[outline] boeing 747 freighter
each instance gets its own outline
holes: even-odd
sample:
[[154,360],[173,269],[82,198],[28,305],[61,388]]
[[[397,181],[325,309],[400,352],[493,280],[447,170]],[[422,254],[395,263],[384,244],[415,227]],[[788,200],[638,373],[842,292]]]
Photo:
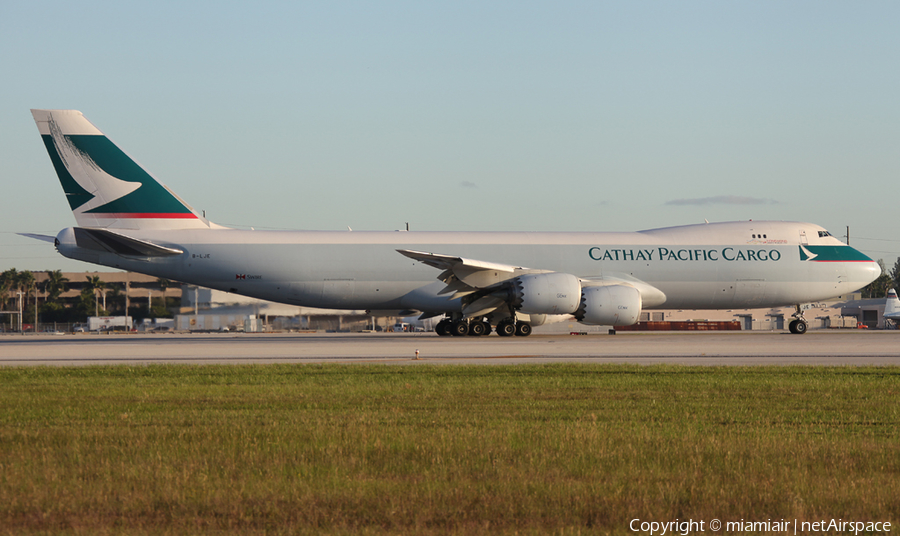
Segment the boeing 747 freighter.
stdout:
[[568,315],[585,324],[619,326],[637,324],[642,309],[726,309],[796,306],[795,318],[789,325],[793,334],[807,331],[801,305],[858,290],[880,275],[879,264],[811,223],[764,221],[712,223],[629,232],[434,232],[268,231],[231,229],[211,222],[149,174],[76,110],[31,110],[78,225],[64,229],[55,237],[28,236],[50,240],[64,257],[272,301],[309,307],[421,313],[423,318],[445,316],[436,328],[439,335],[527,335],[550,315]]

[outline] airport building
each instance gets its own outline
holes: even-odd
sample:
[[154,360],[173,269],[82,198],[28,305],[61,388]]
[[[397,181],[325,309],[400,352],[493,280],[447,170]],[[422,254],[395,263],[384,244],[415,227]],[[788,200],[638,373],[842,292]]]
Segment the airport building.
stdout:
[[[97,307],[114,315],[124,315],[138,307],[146,311],[151,302],[158,309],[164,301],[170,313],[174,314],[174,321],[148,321],[137,325],[139,329],[150,329],[161,326],[187,331],[211,331],[238,330],[243,331],[286,330],[359,331],[374,326],[382,330],[394,324],[396,318],[374,318],[365,311],[329,310],[291,306],[242,296],[130,272],[62,272],[67,290],[60,294],[60,302],[70,308],[80,299],[82,291],[89,286],[89,279],[96,277],[105,285],[97,294]],[[47,293],[42,287],[49,277],[46,271],[33,271],[37,293],[29,292],[26,297],[9,293],[8,308],[0,322],[0,331],[17,331],[19,324],[18,312],[21,305],[26,331],[34,330],[34,305],[36,300],[39,307],[47,300]],[[41,318],[37,331],[52,330],[72,331],[79,323],[49,322]]]
[[182,285],[181,309],[175,318],[175,329],[190,331],[241,331],[286,330],[299,331],[309,330],[318,331],[360,331],[374,326],[383,328],[393,324],[393,318],[373,317],[364,310],[331,310],[293,306],[244,296],[194,285]]
[[[112,315],[126,316],[140,309],[145,316],[155,306],[157,311],[165,311],[166,307],[177,306],[182,294],[180,284],[155,277],[129,272],[63,272],[65,291],[60,293],[58,301],[65,309],[76,307],[84,290],[91,287],[90,280],[98,277],[104,288],[96,291],[95,307],[101,314],[104,309]],[[18,291],[7,291],[6,301],[0,301],[0,307],[5,303],[6,309],[0,320],[0,332],[19,331],[20,327],[27,331],[73,331],[84,322],[55,318],[48,314],[38,315],[38,325],[35,327],[35,306],[39,309],[48,301],[48,293],[44,285],[49,278],[48,271],[31,271],[35,281],[35,287],[19,295]]]
[[[78,298],[84,288],[88,287],[88,278],[97,277],[107,286],[101,292],[101,307],[107,308],[102,300],[113,297],[121,297],[127,308],[141,304],[147,305],[151,299],[168,298],[181,298],[182,292],[179,284],[151,276],[129,272],[63,272],[63,276],[67,279],[65,284],[68,290],[59,295],[64,301]],[[40,290],[49,277],[46,271],[32,271],[38,289],[37,298],[40,303],[47,298],[47,292]]]

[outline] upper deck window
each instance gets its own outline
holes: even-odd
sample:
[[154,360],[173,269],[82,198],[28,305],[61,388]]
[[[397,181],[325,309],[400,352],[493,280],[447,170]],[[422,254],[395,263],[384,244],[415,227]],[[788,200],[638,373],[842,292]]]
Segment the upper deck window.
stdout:
[[827,231],[818,231],[818,235],[820,238],[833,236]]

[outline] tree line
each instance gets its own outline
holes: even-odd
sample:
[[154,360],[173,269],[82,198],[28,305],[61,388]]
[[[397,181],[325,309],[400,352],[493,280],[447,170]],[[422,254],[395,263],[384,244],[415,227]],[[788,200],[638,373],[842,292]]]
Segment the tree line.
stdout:
[[[145,318],[172,318],[169,307],[175,305],[174,300],[170,298],[168,303],[164,296],[165,289],[172,283],[162,278],[156,280],[164,294],[159,299],[153,298],[153,306],[148,308],[146,303],[132,306],[125,311],[125,289],[123,284],[103,282],[98,275],[88,275],[79,296],[75,298],[64,299],[60,296],[69,290],[70,281],[61,270],[45,271],[47,278],[38,283],[33,271],[20,271],[12,268],[0,273],[0,311],[17,311],[20,293],[22,299],[23,323],[39,322],[44,323],[58,322],[63,323],[86,322],[88,316],[99,316],[128,315],[139,321]],[[13,315],[8,316],[11,325]]]

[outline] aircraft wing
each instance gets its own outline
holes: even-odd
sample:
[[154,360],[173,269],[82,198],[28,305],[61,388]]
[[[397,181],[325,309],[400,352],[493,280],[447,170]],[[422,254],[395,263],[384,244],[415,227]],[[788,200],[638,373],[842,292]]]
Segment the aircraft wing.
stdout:
[[490,288],[520,275],[532,273],[545,273],[545,271],[472,259],[456,256],[408,250],[396,250],[401,254],[415,260],[443,271],[436,278],[448,285],[440,291],[439,295],[453,293],[451,299],[469,295],[484,289]]
[[[453,293],[451,299],[468,296],[464,301],[464,316],[475,316],[489,312],[503,305],[506,301],[495,292],[505,282],[527,274],[548,274],[553,272],[471,259],[455,256],[407,250],[396,250],[401,254],[443,271],[437,278],[448,285],[438,293],[443,294]],[[661,290],[628,274],[620,273],[609,273],[599,277],[577,277],[581,288],[600,286],[623,286],[635,288],[639,291],[645,307],[661,306],[668,299]]]
[[444,270],[452,269],[456,267],[479,270],[495,270],[507,272],[513,272],[522,267],[469,259],[461,257],[408,250],[396,250],[400,253],[408,257],[433,267]]

